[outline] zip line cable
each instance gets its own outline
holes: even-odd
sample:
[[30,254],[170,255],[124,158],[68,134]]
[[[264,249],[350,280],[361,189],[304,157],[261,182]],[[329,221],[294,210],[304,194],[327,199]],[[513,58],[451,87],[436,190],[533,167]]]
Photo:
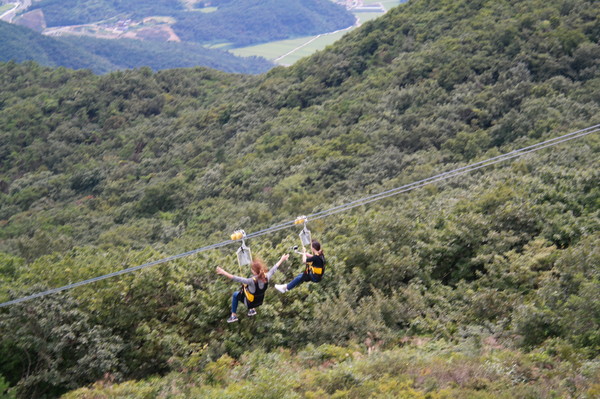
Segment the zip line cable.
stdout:
[[[529,152],[535,151],[537,147],[544,146],[543,148],[547,147],[550,142],[556,144],[598,131],[600,128],[600,124],[593,126],[570,133],[532,145],[503,154],[472,164],[446,172],[392,189],[331,208],[307,216],[307,218],[313,219],[319,219],[319,216],[326,213],[325,217],[337,209],[342,208],[346,209],[349,206],[356,203],[369,203],[364,201],[378,198],[393,192],[405,192],[404,189],[414,186],[422,187],[423,183],[436,181],[443,176],[452,175],[463,170],[468,169],[494,161],[499,160],[499,162],[516,157],[515,155],[519,156]],[[252,233],[247,236],[249,238],[255,237],[273,229],[280,230],[279,227],[284,227],[293,225],[295,221],[290,221],[279,225],[273,226],[269,228]]]
[[450,177],[464,173],[457,173],[464,170],[473,170],[480,169],[479,164],[483,167],[504,161],[510,159],[554,145],[595,132],[600,130],[600,124],[593,126],[536,144],[525,147],[459,168],[395,188],[376,194],[366,197],[319,212],[309,216],[313,219],[317,216],[324,213],[328,214],[335,209],[342,208],[346,209],[350,205],[356,203],[373,202],[367,200],[376,199],[389,195],[386,194],[405,192],[407,188],[414,186],[422,187],[424,182],[426,184],[436,181],[445,176]]
[[377,194],[373,196],[354,201],[352,203],[344,204],[334,208],[328,209],[326,214],[322,215],[317,214],[308,216],[311,220],[315,220],[351,209],[355,207],[363,205],[422,187],[429,184],[445,180],[449,178],[466,174],[473,171],[518,157],[533,152],[588,135],[600,131],[600,127],[595,130],[590,131],[566,138],[556,142],[530,149],[526,151],[519,150],[520,152],[507,156],[500,156],[496,157],[464,167],[460,168],[413,183]]
[[[307,216],[307,220],[317,220],[386,198],[416,189],[426,185],[438,182],[462,175],[534,152],[589,135],[600,131],[600,124],[599,124],[548,140],[474,163],[391,189],[311,214]],[[71,289],[146,268],[210,250],[226,246],[240,240],[228,240],[213,244],[161,259],[92,278],[5,302],[0,304],[0,308]],[[247,234],[246,239],[258,237],[267,234],[283,230],[294,226],[294,221],[288,221],[253,233]]]

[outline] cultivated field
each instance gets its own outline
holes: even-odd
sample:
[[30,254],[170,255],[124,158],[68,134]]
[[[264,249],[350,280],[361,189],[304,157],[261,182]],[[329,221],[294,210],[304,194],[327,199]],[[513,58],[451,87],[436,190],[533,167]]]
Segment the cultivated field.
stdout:
[[12,9],[13,7],[14,9],[14,5],[13,3],[9,3],[7,4],[0,4],[0,15],[7,11]]
[[[247,47],[230,49],[228,50],[232,53],[239,56],[260,56],[268,59],[280,65],[288,66],[294,63],[301,58],[305,57],[325,48],[339,39],[344,35],[362,24],[370,20],[383,15],[383,12],[375,12],[355,10],[351,10],[357,19],[357,24],[348,29],[331,33],[272,42]],[[399,0],[386,0],[382,1],[370,0],[363,0],[364,6],[377,5],[381,5],[386,11],[404,2]]]

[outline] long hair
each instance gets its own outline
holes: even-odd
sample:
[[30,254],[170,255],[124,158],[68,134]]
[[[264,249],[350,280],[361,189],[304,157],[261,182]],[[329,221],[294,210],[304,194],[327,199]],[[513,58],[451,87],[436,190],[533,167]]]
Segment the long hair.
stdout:
[[251,265],[251,269],[254,274],[258,276],[258,279],[264,282],[268,281],[267,280],[266,276],[267,268],[265,264],[261,259],[257,258],[255,258],[252,263]]
[[321,244],[316,240],[312,240],[311,246],[317,251],[317,255],[322,256],[324,256],[323,249],[322,251]]

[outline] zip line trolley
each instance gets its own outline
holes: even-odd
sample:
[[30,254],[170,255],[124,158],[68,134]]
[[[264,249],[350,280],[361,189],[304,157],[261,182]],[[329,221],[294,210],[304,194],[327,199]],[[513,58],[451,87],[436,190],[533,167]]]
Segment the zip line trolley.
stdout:
[[245,265],[248,265],[252,263],[252,257],[250,247],[246,246],[245,242],[246,234],[244,230],[236,230],[231,236],[231,240],[234,241],[241,240],[242,244],[235,254],[237,254],[237,258],[240,268]]
[[303,228],[299,235],[303,247],[308,246],[310,247],[311,243],[312,243],[310,230],[307,228],[307,224],[308,220],[306,216],[298,216],[294,222],[295,225],[303,224]]

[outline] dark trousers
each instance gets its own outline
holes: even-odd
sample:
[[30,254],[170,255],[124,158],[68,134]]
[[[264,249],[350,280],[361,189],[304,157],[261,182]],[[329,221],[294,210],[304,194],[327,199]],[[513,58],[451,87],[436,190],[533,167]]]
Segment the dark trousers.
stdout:
[[303,283],[303,282],[310,281],[318,283],[320,280],[320,276],[317,276],[313,274],[307,273],[301,273],[296,277],[289,283],[287,285],[287,289],[290,290]]
[[242,290],[234,292],[234,293],[232,297],[232,304],[231,309],[232,313],[237,313],[237,310],[239,302],[243,302],[244,304],[245,296]]

